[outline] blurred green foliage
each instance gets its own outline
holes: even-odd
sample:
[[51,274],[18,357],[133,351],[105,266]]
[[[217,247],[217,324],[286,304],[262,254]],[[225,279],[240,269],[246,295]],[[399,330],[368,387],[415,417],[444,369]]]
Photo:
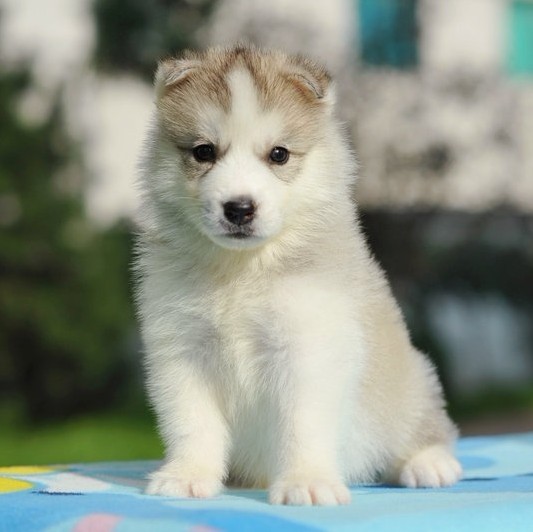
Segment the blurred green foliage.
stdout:
[[136,418],[130,415],[113,412],[80,416],[60,423],[48,423],[37,428],[17,423],[4,423],[0,432],[0,465],[14,464],[21,465],[33,465],[56,464],[91,461],[158,459],[162,456],[162,446],[150,418],[143,416]]
[[97,31],[97,44],[95,54],[95,62],[99,68],[112,71],[130,71],[142,74],[146,78],[151,78],[158,60],[174,54],[187,47],[198,45],[194,34],[198,27],[210,13],[215,3],[215,0],[155,0],[148,2],[141,0],[94,0],[94,9]]
[[0,222],[2,226],[0,237],[0,399],[9,400],[22,416],[33,421],[62,417],[116,403],[131,373],[127,360],[128,338],[134,327],[128,286],[129,240],[127,227],[119,226],[100,232],[91,226],[84,213],[81,200],[82,165],[75,146],[66,133],[59,103],[54,107],[50,115],[42,124],[32,125],[22,122],[17,111],[19,98],[29,86],[31,80],[26,72],[0,72]]

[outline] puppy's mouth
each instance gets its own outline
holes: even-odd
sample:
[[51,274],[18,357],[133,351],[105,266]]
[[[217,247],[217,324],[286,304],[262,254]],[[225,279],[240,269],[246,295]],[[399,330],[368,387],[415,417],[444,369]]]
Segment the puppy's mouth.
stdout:
[[243,240],[254,236],[254,228],[250,225],[244,225],[240,226],[223,222],[221,224],[224,231],[223,236],[232,239],[239,240]]
[[211,238],[221,246],[230,249],[238,249],[254,247],[261,243],[263,239],[254,229],[251,225],[239,226],[227,223],[220,223],[219,227],[223,230],[216,235],[212,235]]
[[240,240],[246,239],[253,236],[253,231],[249,230],[251,231],[237,230],[239,231],[234,231],[226,233],[224,236],[228,237],[228,238]]

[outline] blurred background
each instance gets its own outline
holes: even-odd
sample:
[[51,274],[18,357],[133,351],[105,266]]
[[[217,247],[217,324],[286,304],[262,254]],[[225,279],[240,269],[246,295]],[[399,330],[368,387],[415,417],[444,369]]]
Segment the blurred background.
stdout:
[[139,339],[132,306],[130,265],[136,196],[134,181],[136,161],[152,106],[151,79],[157,60],[183,49],[244,40],[306,53],[325,62],[338,81],[341,117],[350,129],[361,166],[357,193],[364,227],[376,255],[388,273],[407,318],[415,344],[432,355],[444,382],[451,412],[466,434],[533,430],[533,0],[180,0],[0,0],[0,465],[160,457],[161,449],[143,393]]

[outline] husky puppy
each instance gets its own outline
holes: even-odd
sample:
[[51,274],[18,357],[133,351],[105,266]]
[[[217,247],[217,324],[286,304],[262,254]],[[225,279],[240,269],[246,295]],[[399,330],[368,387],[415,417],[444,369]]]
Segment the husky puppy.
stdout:
[[142,163],[143,207],[138,262],[140,279],[137,300],[146,354],[147,388],[166,448],[166,460],[150,478],[147,493],[181,497],[208,497],[219,493],[225,481],[242,486],[267,488],[273,504],[318,505],[346,504],[351,499],[347,484],[382,480],[410,487],[445,487],[459,480],[461,469],[451,450],[457,432],[445,412],[441,387],[431,363],[411,345],[404,321],[381,269],[372,258],[357,221],[351,190],[356,174],[356,161],[334,112],[334,87],[327,72],[311,60],[237,45],[231,49],[212,49],[161,62],[155,78],[156,109]]

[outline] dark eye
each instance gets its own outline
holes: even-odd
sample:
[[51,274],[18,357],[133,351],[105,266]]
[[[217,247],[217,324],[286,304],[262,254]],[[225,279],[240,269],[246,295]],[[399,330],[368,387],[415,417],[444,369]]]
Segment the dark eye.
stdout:
[[215,147],[211,144],[200,144],[202,145],[195,146],[192,150],[193,155],[197,162],[213,162],[216,158],[216,154]]
[[286,148],[277,146],[271,150],[269,157],[270,161],[280,165],[285,164],[288,160],[289,156],[289,152]]

